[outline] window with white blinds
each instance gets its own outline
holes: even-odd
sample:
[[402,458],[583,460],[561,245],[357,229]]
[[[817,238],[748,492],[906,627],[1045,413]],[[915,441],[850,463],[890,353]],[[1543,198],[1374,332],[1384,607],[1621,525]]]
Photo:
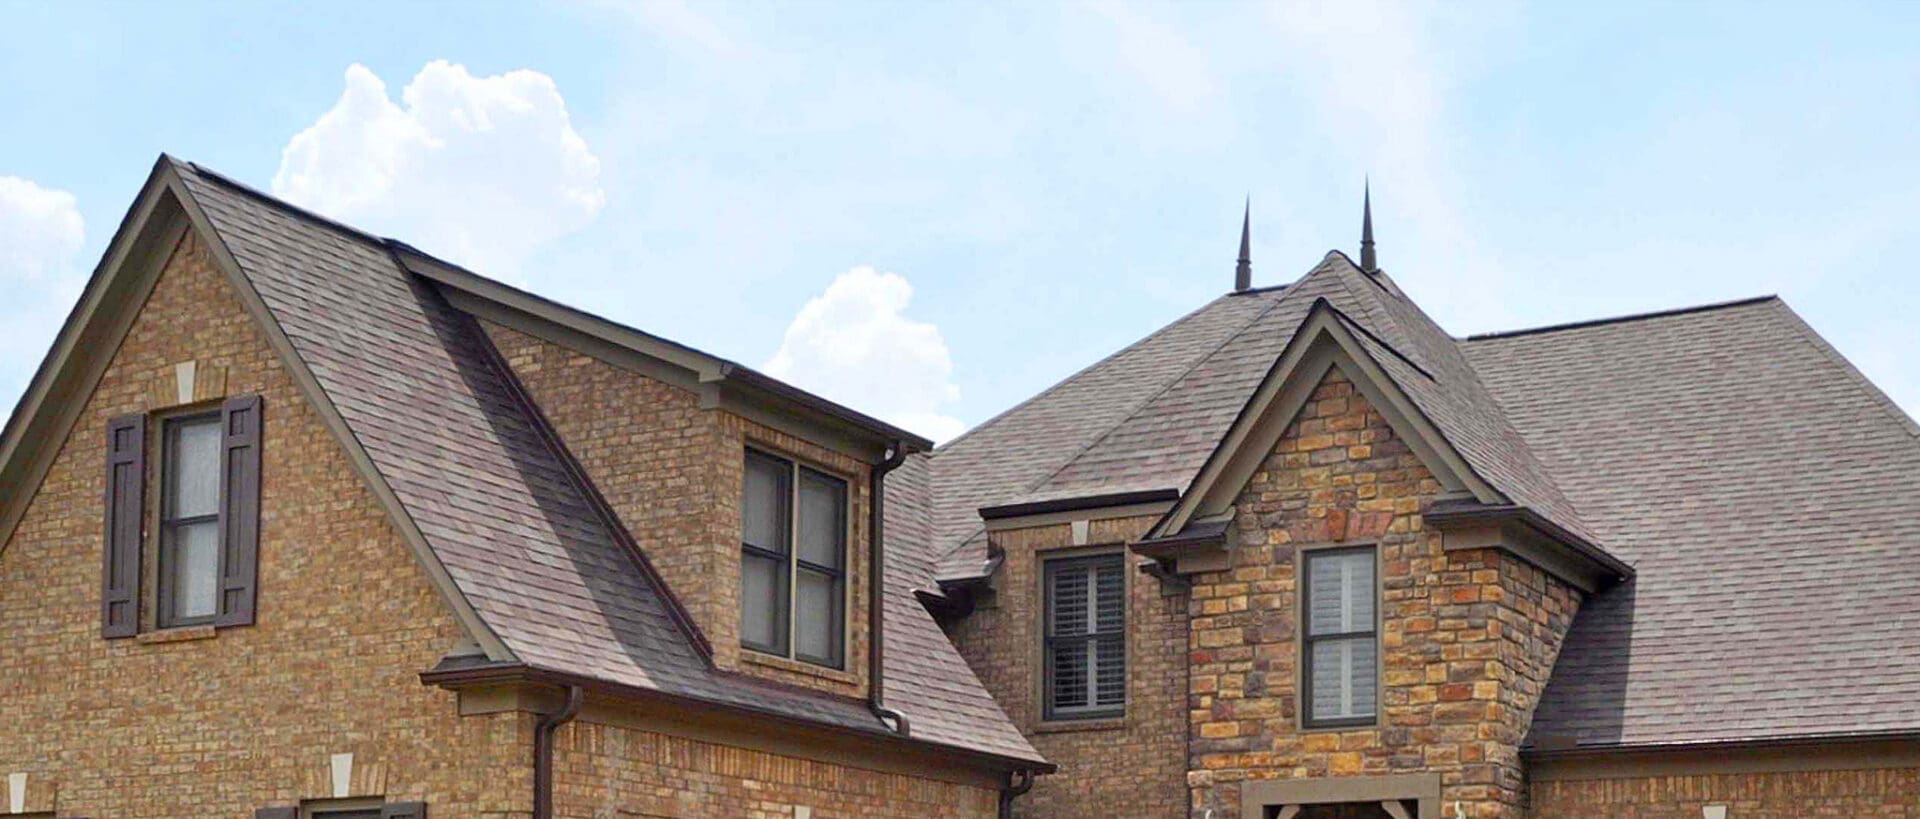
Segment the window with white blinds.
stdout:
[[1123,714],[1126,692],[1124,557],[1118,553],[1050,560],[1044,563],[1044,664],[1045,717],[1049,719],[1080,719]]
[[1305,581],[1302,585],[1305,632],[1304,682],[1308,727],[1330,727],[1373,723],[1377,706],[1378,659],[1376,613],[1375,554],[1371,547],[1308,552],[1305,561]]

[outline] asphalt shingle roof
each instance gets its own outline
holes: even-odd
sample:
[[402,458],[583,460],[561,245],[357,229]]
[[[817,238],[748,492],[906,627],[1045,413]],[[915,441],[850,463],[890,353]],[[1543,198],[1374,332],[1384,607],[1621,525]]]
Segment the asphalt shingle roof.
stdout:
[[[383,241],[315,217],[189,164],[174,166],[222,242],[465,598],[513,654],[526,665],[717,703],[767,710],[827,725],[883,733],[887,730],[862,702],[716,671],[670,614],[666,597],[614,537],[494,368],[485,336],[429,283],[404,271]],[[902,583],[889,583],[886,673],[891,705],[910,714],[916,739],[1017,759],[1041,759],[1001,712]]]
[[1600,746],[1710,742],[1920,729],[1920,430],[1776,298],[1709,309],[1468,341],[1466,353],[1522,433],[1613,551],[1636,567],[1636,579],[1601,593],[1583,606],[1534,719],[1533,736]]
[[1325,299],[1361,330],[1370,353],[1480,476],[1501,493],[1633,566],[1637,579],[1605,590],[1583,606],[1535,718],[1534,735],[1596,746],[1733,741],[1920,730],[1920,555],[1920,429],[1777,300],[1465,340],[1448,336],[1386,277],[1370,277],[1335,252],[1292,286],[1221,298],[931,454],[934,536],[944,543],[936,576],[952,580],[978,573],[986,563],[979,507],[1152,488],[1185,489],[1317,299]]

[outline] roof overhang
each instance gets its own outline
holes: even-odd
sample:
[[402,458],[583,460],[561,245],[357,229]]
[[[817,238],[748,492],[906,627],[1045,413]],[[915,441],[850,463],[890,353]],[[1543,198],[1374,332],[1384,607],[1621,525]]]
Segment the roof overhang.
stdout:
[[1590,594],[1613,583],[1631,579],[1634,569],[1589,541],[1557,525],[1530,509],[1509,504],[1487,505],[1465,500],[1441,500],[1432,504],[1423,513],[1423,520],[1443,533],[1443,548],[1447,551],[1493,548],[1508,552],[1544,570]]
[[876,744],[908,752],[931,753],[997,771],[1030,771],[1039,775],[1057,772],[1057,766],[1044,760],[1015,757],[903,736],[876,720],[869,729],[811,721],[785,713],[748,704],[728,702],[617,683],[582,674],[538,668],[519,663],[491,663],[478,658],[453,657],[418,675],[423,684],[454,690],[476,686],[524,683],[579,687],[588,692],[697,713],[741,715],[768,726],[848,738],[864,744]]
[[933,449],[928,439],[818,396],[753,369],[493,280],[394,240],[386,242],[407,271],[435,283],[454,308],[655,379],[697,392],[707,408],[722,408],[759,423],[874,464],[883,461],[891,451],[924,452]]

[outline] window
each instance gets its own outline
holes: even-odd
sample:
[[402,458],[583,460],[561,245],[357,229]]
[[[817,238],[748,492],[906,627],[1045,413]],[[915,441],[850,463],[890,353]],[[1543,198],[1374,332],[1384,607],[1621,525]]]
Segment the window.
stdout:
[[219,471],[221,440],[219,414],[170,419],[165,422],[161,474],[162,492],[159,541],[159,626],[180,626],[210,622],[218,612],[218,587],[220,578],[219,521],[221,486]]
[[751,450],[747,452],[742,504],[741,644],[753,650],[838,669],[844,665],[846,576],[848,527],[848,484],[843,480],[777,456]]
[[1303,680],[1307,705],[1305,722],[1307,727],[1334,727],[1371,724],[1376,716],[1377,648],[1375,554],[1371,547],[1311,551],[1305,554],[1302,602],[1305,624]]
[[1046,719],[1079,719],[1117,716],[1123,713],[1126,692],[1124,555],[1118,553],[1048,560],[1043,566],[1044,628],[1043,664]]
[[[233,626],[253,623],[257,572],[261,462],[261,400],[257,395],[230,398],[217,410],[159,420],[158,462],[154,527],[146,527],[149,417],[141,413],[108,420],[102,586],[102,637],[132,637],[141,629],[141,596],[151,594],[152,624],[162,628],[196,625]],[[158,575],[150,590],[142,585],[142,578],[151,569]]]

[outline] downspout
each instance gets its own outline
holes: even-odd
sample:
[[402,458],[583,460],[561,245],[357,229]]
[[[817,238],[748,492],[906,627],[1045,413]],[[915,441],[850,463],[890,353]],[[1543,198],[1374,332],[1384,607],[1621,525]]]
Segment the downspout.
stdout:
[[869,593],[870,611],[869,650],[869,702],[872,712],[885,723],[890,722],[895,732],[905,737],[910,734],[910,726],[907,716],[884,705],[884,673],[885,572],[886,556],[884,533],[884,477],[903,463],[907,456],[903,443],[897,441],[891,444],[884,460],[871,469],[869,498],[870,568]]
[[1000,819],[1013,819],[1013,803],[1016,798],[1028,792],[1034,784],[1034,772],[1029,769],[1022,769],[1008,773],[1008,784],[1001,789],[998,815]]
[[553,770],[554,738],[559,728],[576,717],[581,708],[584,698],[583,689],[577,685],[568,685],[565,704],[555,713],[541,715],[534,726],[534,770],[533,819],[553,819]]

